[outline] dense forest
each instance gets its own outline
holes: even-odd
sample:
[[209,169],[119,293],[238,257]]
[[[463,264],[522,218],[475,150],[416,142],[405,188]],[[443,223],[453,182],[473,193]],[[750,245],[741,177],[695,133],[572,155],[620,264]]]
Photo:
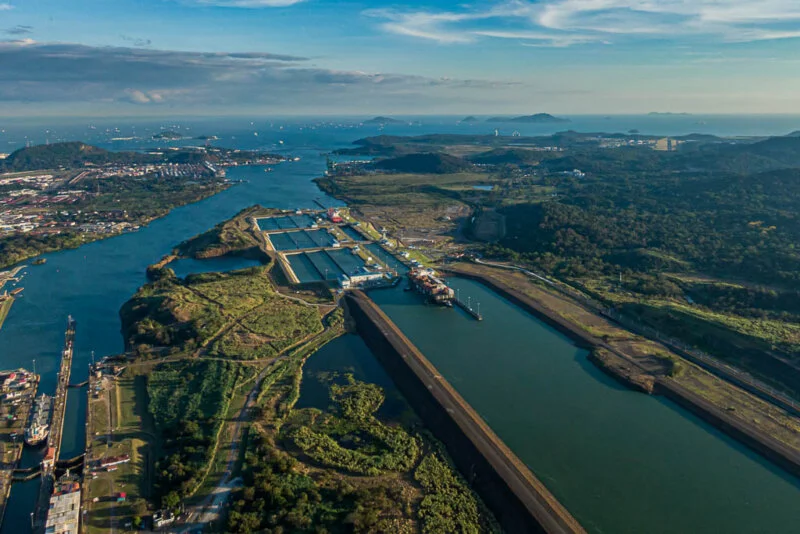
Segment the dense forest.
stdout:
[[436,153],[423,153],[419,154],[412,154],[380,160],[374,164],[374,168],[379,170],[400,172],[403,173],[421,173],[444,174],[460,172],[471,169],[472,165],[464,159],[446,154]]
[[241,162],[260,157],[268,157],[279,161],[285,159],[285,156],[249,151],[241,151],[222,148],[203,149],[184,148],[163,153],[114,152],[76,141],[26,147],[13,152],[4,160],[0,160],[0,172],[15,172],[63,168],[79,168],[89,165],[100,166],[110,164],[184,163],[189,164],[198,164],[207,161],[213,163],[226,159]]
[[40,145],[23,148],[12,153],[4,161],[0,162],[0,171],[21,171],[58,168],[81,167],[87,164],[100,165],[111,163],[153,163],[160,159],[154,156],[129,152],[112,152],[80,142],[66,142],[47,145]]
[[559,201],[509,206],[501,210],[507,218],[508,235],[499,244],[563,276],[583,276],[587,274],[612,274],[622,269],[650,272],[667,271],[696,271],[800,289],[800,222],[796,209],[800,204],[800,170],[784,170],[752,175],[647,175],[640,178],[630,173],[622,179],[612,176],[589,183],[566,180],[556,182],[559,193]]

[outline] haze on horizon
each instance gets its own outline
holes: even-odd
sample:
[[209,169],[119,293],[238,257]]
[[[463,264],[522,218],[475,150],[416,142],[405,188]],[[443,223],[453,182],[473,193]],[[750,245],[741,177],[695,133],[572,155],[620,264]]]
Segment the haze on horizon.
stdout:
[[800,4],[792,0],[695,0],[481,0],[465,4],[432,0],[388,2],[301,0],[83,0],[78,3],[53,0],[0,0],[0,113],[6,117],[64,115],[213,115],[252,113],[297,114],[481,114],[500,113],[609,114],[658,112],[725,113],[800,113],[800,60],[796,53],[800,40]]

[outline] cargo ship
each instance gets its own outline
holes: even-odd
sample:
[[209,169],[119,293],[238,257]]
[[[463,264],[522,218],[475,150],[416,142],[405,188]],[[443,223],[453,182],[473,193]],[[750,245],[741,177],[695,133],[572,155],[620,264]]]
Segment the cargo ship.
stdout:
[[454,290],[448,286],[437,274],[433,269],[427,268],[415,268],[408,272],[410,287],[427,297],[428,302],[438,305],[452,307],[455,296]]
[[24,440],[27,445],[32,446],[37,446],[46,440],[49,434],[50,424],[50,418],[52,410],[52,398],[45,394],[41,394],[36,400],[34,404],[31,418],[29,424],[24,433]]
[[80,525],[81,493],[81,487],[77,477],[73,476],[68,472],[57,481],[53,492],[50,498],[44,533],[77,533]]

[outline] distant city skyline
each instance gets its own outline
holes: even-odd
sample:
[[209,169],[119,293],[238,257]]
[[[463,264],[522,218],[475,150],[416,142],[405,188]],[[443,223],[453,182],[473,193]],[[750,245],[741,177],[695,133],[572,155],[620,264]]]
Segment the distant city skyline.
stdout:
[[790,0],[693,0],[603,0],[479,1],[466,4],[431,0],[402,0],[398,3],[318,0],[93,0],[67,3],[55,0],[0,0],[0,113],[6,116],[69,115],[206,115],[268,113],[285,115],[336,114],[525,114],[543,112],[558,114],[613,114],[657,112],[724,113],[800,113],[800,59],[796,53],[800,40],[800,4]]

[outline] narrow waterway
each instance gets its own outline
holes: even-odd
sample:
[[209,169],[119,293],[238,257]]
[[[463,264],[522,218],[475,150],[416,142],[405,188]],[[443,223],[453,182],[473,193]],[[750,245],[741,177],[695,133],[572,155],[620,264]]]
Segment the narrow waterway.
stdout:
[[459,310],[422,305],[419,295],[399,289],[372,291],[370,295],[496,432],[591,533],[741,533],[793,531],[800,522],[800,484],[768,462],[670,402],[627,390],[595,368],[571,341],[475,281],[453,279],[451,283],[463,297],[479,303],[485,320],[479,323]]
[[[327,204],[341,204],[334,199],[325,197],[311,180],[319,175],[325,167],[317,149],[293,151],[303,160],[275,166],[274,172],[266,173],[259,167],[229,168],[228,177],[245,181],[217,195],[194,204],[179,208],[139,231],[92,243],[77,249],[48,254],[46,265],[28,267],[23,283],[25,295],[16,302],[0,333],[0,368],[32,367],[35,359],[36,370],[43,376],[39,391],[54,393],[67,316],[71,314],[78,321],[71,381],[76,384],[86,379],[92,351],[97,358],[121,352],[123,347],[118,310],[145,281],[145,269],[183,240],[205,231],[249,206],[256,204],[285,209],[317,207],[313,199],[322,197]],[[85,447],[85,429],[86,389],[72,389],[70,393],[63,434],[62,459],[82,453]],[[12,534],[27,532],[30,526],[29,515],[35,504],[36,492],[31,489],[37,482],[14,485],[1,532]],[[187,260],[174,266],[180,274],[205,270],[205,266],[236,268],[253,264],[249,259],[218,259],[209,263]],[[41,458],[40,450],[26,450],[21,465],[35,465]]]

